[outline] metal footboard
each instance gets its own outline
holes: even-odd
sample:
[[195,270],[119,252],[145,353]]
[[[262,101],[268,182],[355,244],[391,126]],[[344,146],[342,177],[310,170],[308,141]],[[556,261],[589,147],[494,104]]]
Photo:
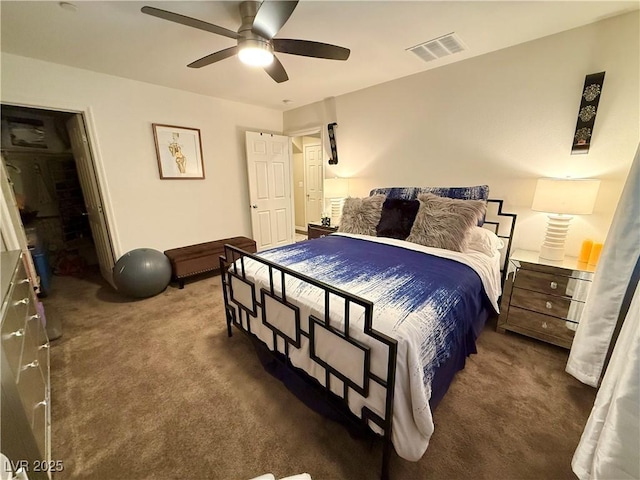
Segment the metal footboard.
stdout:
[[[362,426],[376,425],[382,433],[375,432],[383,438],[383,451],[381,479],[389,478],[389,463],[392,450],[391,438],[397,349],[397,341],[372,328],[374,303],[230,245],[225,245],[225,255],[220,257],[220,264],[228,334],[232,337],[232,325],[247,334],[265,343],[256,333],[260,327],[264,338],[265,326],[269,329],[272,336],[269,347],[273,356],[283,358],[287,366],[295,373],[309,379],[337,402],[342,414],[351,415],[351,420]],[[287,280],[295,279],[321,290],[324,297],[324,310],[309,313],[307,320],[303,318],[300,305],[287,292]],[[369,397],[372,381],[385,391],[384,412],[377,413],[365,405],[358,416],[349,410],[348,401],[351,390],[364,397]],[[308,343],[308,357],[325,371],[324,385],[314,377],[294,366],[290,359],[291,349],[300,349],[303,343]],[[326,353],[322,343],[328,339],[341,344],[341,348],[353,358],[361,359],[362,374],[355,375],[346,371],[344,362]],[[257,262],[268,270],[268,281],[264,281],[265,286],[261,287],[247,275],[247,259]],[[372,352],[386,356],[386,372],[375,374],[371,367]],[[353,310],[364,313],[364,324],[362,330],[356,329],[351,321]],[[336,305],[345,307],[338,322],[335,317]],[[354,333],[367,338],[366,343],[354,338]]]

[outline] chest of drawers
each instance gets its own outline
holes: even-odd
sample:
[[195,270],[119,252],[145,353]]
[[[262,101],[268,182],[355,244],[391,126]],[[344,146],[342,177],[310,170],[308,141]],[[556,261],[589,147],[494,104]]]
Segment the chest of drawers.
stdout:
[[[25,270],[20,251],[0,252],[1,276],[0,280],[2,321],[0,327],[1,394],[0,443],[3,453],[14,463],[22,461],[33,467],[37,461],[51,461],[50,418],[49,341],[38,310],[36,297]],[[37,472],[32,469],[28,471],[29,478],[49,478],[45,470]]]
[[567,348],[571,346],[593,278],[593,273],[586,264],[579,264],[575,258],[567,257],[561,262],[551,262],[538,258],[537,252],[516,250],[509,259],[508,273],[501,304],[497,330],[502,333],[506,330],[512,331]]

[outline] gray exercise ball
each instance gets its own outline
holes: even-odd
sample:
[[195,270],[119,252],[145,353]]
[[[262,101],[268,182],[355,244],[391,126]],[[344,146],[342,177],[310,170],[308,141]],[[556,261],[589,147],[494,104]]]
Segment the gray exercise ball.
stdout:
[[169,284],[171,277],[171,267],[169,259],[162,252],[148,248],[139,248],[128,252],[118,259],[113,270],[113,280],[119,292],[125,295],[138,298],[144,298],[156,295],[164,290]]

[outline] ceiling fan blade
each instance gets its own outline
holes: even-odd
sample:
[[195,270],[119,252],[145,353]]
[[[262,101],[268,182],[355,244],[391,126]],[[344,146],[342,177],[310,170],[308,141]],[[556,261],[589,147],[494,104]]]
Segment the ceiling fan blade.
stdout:
[[311,57],[338,60],[347,60],[350,54],[350,50],[346,48],[324,43],[304,40],[290,39],[272,39],[274,50],[277,52]]
[[260,36],[272,39],[287,21],[293,12],[299,1],[271,1],[265,0],[262,3],[254,19],[252,27],[252,31]]
[[225,59],[237,54],[238,50],[238,46],[234,46],[208,55],[197,60],[191,63],[187,66],[191,68],[200,68],[211,64]]
[[272,79],[278,83],[282,83],[288,80],[289,78],[283,66],[279,60],[274,56],[273,62],[268,66],[263,68],[269,75]]
[[144,6],[141,10],[143,13],[157,17],[166,20],[206,31],[212,33],[228,37],[234,39],[240,38],[237,32],[206,22],[179,14],[148,6]]

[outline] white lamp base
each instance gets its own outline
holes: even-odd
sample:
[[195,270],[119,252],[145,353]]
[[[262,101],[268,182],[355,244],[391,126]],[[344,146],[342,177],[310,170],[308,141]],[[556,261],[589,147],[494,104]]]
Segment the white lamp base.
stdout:
[[545,238],[540,253],[539,257],[547,260],[558,261],[562,261],[564,257],[565,242],[572,216],[568,215],[557,215],[553,214],[548,216],[547,228],[545,234]]
[[338,226],[341,219],[343,205],[344,203],[344,198],[330,198],[331,210],[331,226]]

